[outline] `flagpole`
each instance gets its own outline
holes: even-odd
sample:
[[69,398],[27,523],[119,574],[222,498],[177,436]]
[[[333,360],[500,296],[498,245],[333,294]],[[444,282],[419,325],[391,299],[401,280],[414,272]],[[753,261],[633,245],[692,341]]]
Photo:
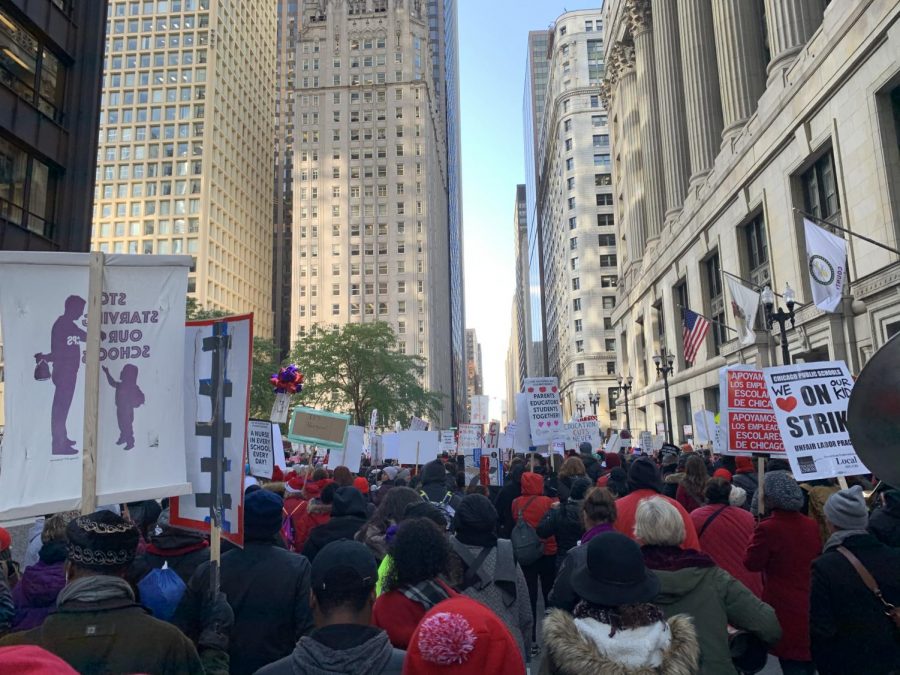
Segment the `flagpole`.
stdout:
[[793,210],[805,217],[809,219],[833,228],[863,240],[876,246],[900,256],[900,250],[889,246],[878,241],[857,233],[824,219],[819,218],[799,209],[794,206]]

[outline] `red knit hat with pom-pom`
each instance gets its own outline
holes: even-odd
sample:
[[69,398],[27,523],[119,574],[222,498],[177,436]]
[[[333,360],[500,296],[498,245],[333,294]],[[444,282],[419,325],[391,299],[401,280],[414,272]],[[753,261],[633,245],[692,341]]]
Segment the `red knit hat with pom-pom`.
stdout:
[[491,610],[470,598],[458,597],[437,604],[425,615],[411,637],[403,669],[403,675],[520,675],[525,672],[525,665],[518,645],[506,626]]

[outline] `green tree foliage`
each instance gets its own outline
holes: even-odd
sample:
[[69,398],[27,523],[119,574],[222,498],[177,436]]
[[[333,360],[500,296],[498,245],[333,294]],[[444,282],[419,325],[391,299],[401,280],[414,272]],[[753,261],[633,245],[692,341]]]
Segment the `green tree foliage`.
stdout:
[[[274,402],[274,392],[269,377],[280,369],[281,365],[278,358],[278,352],[273,342],[267,338],[254,337],[253,342],[252,369],[250,391],[250,414],[251,418],[268,419]],[[222,318],[230,315],[225,311],[200,307],[195,298],[188,296],[186,307],[186,318],[190,321]]]
[[382,322],[362,324],[349,324],[333,330],[316,326],[297,342],[292,352],[292,361],[300,367],[306,378],[303,394],[304,403],[312,407],[334,411],[349,412],[357,425],[365,426],[373,409],[377,409],[382,424],[391,424],[396,421],[407,427],[411,416],[435,417],[441,409],[442,395],[424,389],[420,381],[426,364],[422,357],[403,354],[397,347],[396,337],[391,326]]

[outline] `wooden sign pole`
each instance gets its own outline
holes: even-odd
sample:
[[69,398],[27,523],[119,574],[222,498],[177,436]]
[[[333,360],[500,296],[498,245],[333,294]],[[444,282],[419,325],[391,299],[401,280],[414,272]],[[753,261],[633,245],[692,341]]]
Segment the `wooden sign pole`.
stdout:
[[88,301],[87,306],[87,336],[85,346],[86,357],[82,465],[81,513],[85,515],[96,511],[97,499],[96,483],[98,444],[101,328],[102,308],[103,274],[105,255],[101,252],[94,252],[90,255]]
[[847,480],[845,476],[838,476],[837,479],[840,487],[844,490],[848,489],[848,485]]
[[416,450],[416,454],[415,475],[417,475],[418,477],[419,471],[419,462],[420,444],[421,443],[417,442]]
[[212,460],[210,500],[210,592],[213,599],[217,597],[220,585],[221,537],[224,517],[224,499],[225,439],[228,433],[225,417],[225,397],[230,395],[229,386],[226,380],[226,366],[230,340],[226,322],[221,321],[213,324],[213,337],[207,340],[212,354],[212,365],[211,400],[212,404],[211,435],[211,456]]

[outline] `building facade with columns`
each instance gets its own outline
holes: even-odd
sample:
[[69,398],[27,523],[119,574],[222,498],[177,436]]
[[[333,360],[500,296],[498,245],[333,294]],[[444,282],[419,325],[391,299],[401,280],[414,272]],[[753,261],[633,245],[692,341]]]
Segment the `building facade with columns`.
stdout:
[[[822,0],[695,0],[689,1],[609,0],[605,5],[607,71],[603,86],[612,137],[619,276],[614,319],[620,369],[635,378],[631,399],[631,428],[648,431],[665,420],[663,383],[652,360],[665,349],[676,357],[669,381],[676,441],[697,409],[719,410],[718,371],[723,366],[740,362],[763,368],[780,361],[775,341],[758,318],[755,344],[741,346],[725,274],[738,276],[759,287],[783,289],[788,282],[797,292],[796,327],[786,331],[793,361],[844,359],[855,374],[882,344],[900,330],[900,263],[897,255],[848,234],[849,289],[837,313],[824,313],[812,305],[801,211],[898,249],[900,224],[900,1],[837,2]],[[686,307],[713,320],[710,330],[693,364],[684,362],[681,311]]]
[[559,17],[549,32],[548,46],[549,72],[537,147],[538,164],[536,206],[541,234],[541,278],[548,374],[559,378],[561,399],[566,418],[588,408],[590,398],[600,397],[597,413],[602,428],[616,423],[615,393],[617,368],[612,316],[616,301],[617,263],[608,118],[599,96],[603,73],[603,16],[600,9],[568,12]]

